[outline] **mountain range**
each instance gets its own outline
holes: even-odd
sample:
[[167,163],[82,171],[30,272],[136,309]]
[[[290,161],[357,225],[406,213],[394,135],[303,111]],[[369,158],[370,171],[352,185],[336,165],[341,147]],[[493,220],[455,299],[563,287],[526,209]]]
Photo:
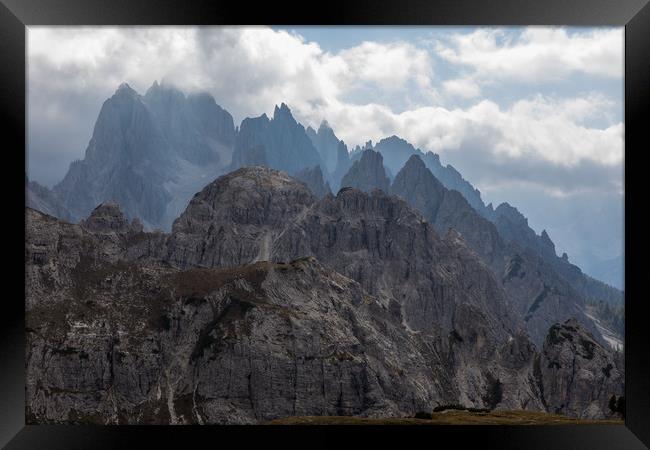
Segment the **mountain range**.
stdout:
[[84,159],[72,163],[66,177],[51,190],[27,180],[27,230],[26,234],[29,414],[33,422],[170,423],[254,423],[288,415],[405,415],[443,405],[542,410],[584,417],[606,417],[608,396],[623,393],[623,362],[617,349],[623,337],[586,312],[592,302],[621,306],[623,293],[586,275],[564,255],[558,256],[546,230],[538,236],[518,210],[505,203],[494,208],[482,202],[479,191],[431,152],[424,152],[395,136],[349,150],[325,121],[315,130],[297,123],[286,104],[276,107],[272,117],[247,118],[235,129],[232,117],[207,94],[185,94],[169,85],[155,83],[142,97],[124,83],[103,105]]

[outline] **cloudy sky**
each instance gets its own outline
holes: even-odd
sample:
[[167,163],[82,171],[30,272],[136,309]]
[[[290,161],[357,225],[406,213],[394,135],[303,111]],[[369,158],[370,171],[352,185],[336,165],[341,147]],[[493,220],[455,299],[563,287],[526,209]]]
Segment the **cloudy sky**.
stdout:
[[619,256],[622,252],[624,131],[623,124],[623,28],[573,28],[517,27],[499,28],[451,27],[166,27],[134,28],[28,27],[28,176],[50,187],[63,177],[71,160],[82,158],[102,103],[124,80],[141,94],[156,80],[175,84],[187,91],[206,90],[240,122],[244,117],[271,114],[275,105],[285,101],[302,124],[316,126],[325,118],[349,147],[396,133],[423,150],[439,153],[443,162],[452,164],[481,191],[486,203],[507,201],[519,208],[538,232],[545,227],[558,247],[579,263]]

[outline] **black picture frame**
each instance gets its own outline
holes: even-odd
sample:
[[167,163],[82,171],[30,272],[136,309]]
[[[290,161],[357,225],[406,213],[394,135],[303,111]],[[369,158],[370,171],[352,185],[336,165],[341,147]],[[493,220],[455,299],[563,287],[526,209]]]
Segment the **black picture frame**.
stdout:
[[[13,288],[3,290],[0,314],[0,444],[9,449],[32,448],[77,449],[153,447],[161,444],[193,449],[201,441],[207,446],[227,445],[224,437],[244,446],[251,438],[267,439],[266,444],[339,445],[351,435],[361,437],[368,444],[418,445],[437,446],[446,441],[461,447],[469,443],[478,448],[523,449],[641,449],[650,445],[650,330],[643,284],[644,254],[648,246],[644,228],[643,155],[647,147],[644,127],[650,103],[650,5],[646,0],[575,0],[571,1],[505,0],[490,2],[477,0],[415,1],[368,0],[351,2],[335,0],[314,7],[266,2],[255,4],[203,0],[190,2],[179,0],[0,0],[0,122],[3,128],[3,158],[13,157],[5,166],[3,200],[6,206],[5,267],[13,270],[2,283]],[[78,426],[25,425],[24,255],[24,246],[18,237],[24,234],[24,219],[25,197],[15,194],[19,181],[24,184],[26,139],[26,72],[25,59],[26,27],[33,25],[175,25],[264,24],[289,25],[591,25],[625,26],[625,193],[626,319],[625,350],[626,414],[625,425],[536,426],[370,427],[265,427]]]

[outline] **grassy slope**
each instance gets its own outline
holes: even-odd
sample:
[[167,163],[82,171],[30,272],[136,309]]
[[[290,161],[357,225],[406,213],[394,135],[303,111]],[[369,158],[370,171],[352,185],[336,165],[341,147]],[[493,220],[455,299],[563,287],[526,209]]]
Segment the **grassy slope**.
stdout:
[[589,424],[623,424],[623,420],[582,420],[567,416],[529,411],[508,411],[476,412],[450,410],[432,414],[432,419],[398,418],[380,418],[376,419],[348,416],[312,416],[290,417],[274,420],[267,423],[270,425],[566,425]]

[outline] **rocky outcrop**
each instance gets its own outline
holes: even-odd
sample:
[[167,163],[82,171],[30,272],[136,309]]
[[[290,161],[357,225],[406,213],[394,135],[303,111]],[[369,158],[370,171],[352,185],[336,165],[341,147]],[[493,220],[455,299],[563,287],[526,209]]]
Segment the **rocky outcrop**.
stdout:
[[379,152],[368,149],[363,151],[359,159],[353,163],[349,170],[342,179],[341,184],[341,188],[352,187],[368,192],[378,189],[384,192],[389,192],[390,181],[386,174],[383,164],[383,158]]
[[609,397],[602,392],[624,394],[624,375],[622,355],[602,346],[576,321],[571,319],[551,327],[546,338],[541,356],[535,362],[536,372],[541,380],[540,387],[543,391],[544,402],[548,405],[556,405],[548,408],[553,412],[579,417],[602,418],[612,416],[608,404]]
[[295,174],[295,178],[305,183],[316,197],[317,198],[321,198],[328,194],[331,194],[331,190],[329,182],[325,181],[320,166],[315,166],[317,167],[304,169]]
[[315,198],[307,186],[295,180],[284,173],[265,167],[251,167],[240,169],[218,179],[196,194],[185,211],[174,223],[167,247],[166,259],[175,266],[185,268],[193,266],[214,267],[231,267],[260,260],[270,260],[272,243],[281,232],[284,226],[314,202]]

